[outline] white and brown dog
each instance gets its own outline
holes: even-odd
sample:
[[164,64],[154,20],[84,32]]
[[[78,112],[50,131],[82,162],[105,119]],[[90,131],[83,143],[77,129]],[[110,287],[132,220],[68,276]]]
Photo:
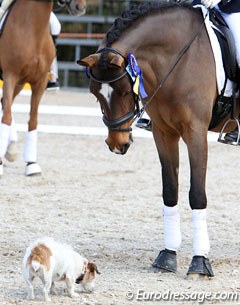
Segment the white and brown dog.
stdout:
[[94,289],[94,281],[96,273],[100,274],[95,264],[91,263],[85,258],[81,256],[69,246],[58,242],[51,238],[45,237],[46,238],[39,239],[34,242],[27,248],[23,259],[22,268],[23,275],[28,289],[28,299],[34,299],[33,279],[38,276],[42,281],[44,285],[43,290],[45,301],[50,301],[49,293],[55,294],[55,290],[54,281],[65,281],[70,297],[78,297],[79,295],[74,291],[75,287],[75,283],[80,284],[81,291],[89,292]]

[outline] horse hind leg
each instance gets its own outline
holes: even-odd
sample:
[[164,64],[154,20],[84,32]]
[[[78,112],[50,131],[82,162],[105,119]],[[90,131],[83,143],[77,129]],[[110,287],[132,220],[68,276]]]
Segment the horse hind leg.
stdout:
[[[14,118],[13,114],[12,116],[12,120],[10,128],[8,143],[7,150],[4,157],[7,160],[10,162],[14,162],[17,158],[17,143],[18,139],[15,121]],[[13,101],[18,94],[19,94],[23,87],[23,85],[16,85],[13,97]]]
[[26,135],[25,143],[24,148],[24,160],[26,164],[25,171],[25,175],[28,176],[38,175],[42,173],[41,168],[37,162],[37,124],[38,112],[39,104],[45,90],[47,82],[47,73],[46,75],[46,79],[41,80],[36,84],[31,84],[32,91],[31,102],[30,118],[28,124],[28,131]]
[[18,139],[17,132],[14,119],[12,116],[12,122],[10,128],[9,138],[8,143],[7,150],[5,154],[5,159],[9,161],[10,162],[14,162],[17,158],[17,143]]
[[16,85],[16,81],[14,77],[10,76],[6,76],[4,79],[3,90],[3,98],[1,99],[2,109],[1,113],[2,115],[0,126],[0,176],[4,175],[3,174],[3,159],[6,153],[9,142],[10,128],[11,130],[12,115],[11,108],[14,97],[14,89]]
[[38,175],[41,174],[41,169],[38,163],[37,162],[37,129],[30,131],[27,132],[25,140],[24,151],[24,160],[26,164],[25,171],[25,175],[28,176]]

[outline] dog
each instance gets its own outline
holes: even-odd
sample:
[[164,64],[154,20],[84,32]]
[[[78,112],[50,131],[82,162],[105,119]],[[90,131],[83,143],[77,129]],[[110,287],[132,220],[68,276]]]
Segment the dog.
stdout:
[[60,243],[49,237],[44,237],[35,241],[26,249],[22,264],[22,272],[27,288],[28,295],[27,296],[28,299],[34,299],[33,279],[38,276],[44,284],[43,291],[45,301],[52,301],[48,293],[55,294],[55,282],[60,281],[65,281],[69,295],[71,298],[79,297],[79,294],[75,292],[75,283],[80,284],[80,292],[90,292],[94,290],[96,273],[100,274],[95,264],[90,262],[75,251],[68,245]]

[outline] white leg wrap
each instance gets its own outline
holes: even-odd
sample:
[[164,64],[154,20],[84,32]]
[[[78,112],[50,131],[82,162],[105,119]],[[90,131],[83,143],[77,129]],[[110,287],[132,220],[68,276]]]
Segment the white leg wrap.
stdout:
[[194,255],[198,255],[207,257],[210,249],[210,245],[207,227],[206,213],[206,209],[201,209],[203,210],[192,210],[193,233],[193,241]]
[[12,121],[10,129],[9,138],[9,143],[12,142],[16,142],[18,141],[18,137],[17,134],[15,122],[13,117],[12,116]]
[[10,130],[10,126],[6,125],[7,124],[0,123],[0,158],[2,158],[5,154],[7,149],[9,136]]
[[32,130],[34,131],[27,132],[25,141],[24,152],[24,160],[26,163],[31,162],[36,162],[37,160],[37,130]]
[[163,218],[164,232],[165,248],[169,250],[176,251],[178,250],[181,244],[181,238],[180,219],[180,215],[179,210],[177,205],[173,207],[169,207],[165,205],[163,207]]

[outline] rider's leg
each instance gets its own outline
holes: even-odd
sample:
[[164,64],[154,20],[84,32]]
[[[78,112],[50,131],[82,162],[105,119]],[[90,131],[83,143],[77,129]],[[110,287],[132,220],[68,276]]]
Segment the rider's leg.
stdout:
[[[56,56],[53,61],[51,65],[50,71],[50,75],[47,87],[49,89],[55,89],[59,87],[58,73],[57,56]],[[50,16],[50,30],[55,46],[56,44],[56,40],[61,30],[61,25],[54,13],[52,12]]]
[[[232,33],[235,42],[236,50],[236,56],[239,69],[240,67],[240,30],[239,32],[240,26],[240,13],[236,13],[228,14],[221,12]],[[235,130],[225,135],[225,140],[232,142],[232,141],[235,142],[237,141],[239,131],[237,126],[237,128]]]

